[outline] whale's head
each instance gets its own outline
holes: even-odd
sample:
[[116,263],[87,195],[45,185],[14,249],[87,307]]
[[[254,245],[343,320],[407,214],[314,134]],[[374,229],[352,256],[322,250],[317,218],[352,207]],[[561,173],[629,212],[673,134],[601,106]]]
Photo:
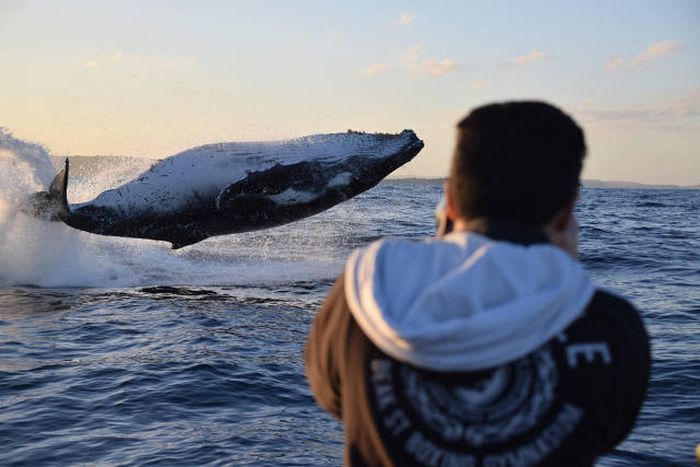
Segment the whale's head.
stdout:
[[[339,163],[349,159],[355,159],[359,165],[370,166],[377,164],[384,164],[392,160],[397,168],[409,161],[418,154],[424,146],[423,141],[419,139],[413,130],[406,129],[397,134],[379,133],[368,133],[349,130],[343,134],[332,134],[307,137],[320,146],[325,148],[325,155],[317,160],[324,162],[330,162],[334,160]],[[328,138],[328,142],[323,140]]]
[[263,170],[248,173],[246,177],[223,190],[216,199],[216,206],[224,218],[233,219],[242,231],[290,222],[327,209],[334,205],[351,198],[373,187],[389,174],[415,157],[425,145],[410,129],[397,134],[365,133],[350,131],[342,133],[309,136],[285,143],[287,148],[293,148],[295,152],[302,152],[306,156],[291,163],[279,163]]
[[327,169],[338,173],[338,177],[352,179],[352,183],[348,183],[347,190],[348,198],[374,186],[387,176],[400,167],[412,160],[424,147],[423,141],[418,138],[414,131],[406,129],[397,134],[371,133],[365,133],[349,131],[346,135],[347,140],[342,159],[338,161],[336,165],[331,164]]
[[388,175],[395,170],[413,159],[424,147],[424,142],[418,138],[413,130],[405,129],[400,133],[395,135],[387,134],[376,134],[377,146],[375,154],[368,157],[367,160],[378,164],[378,169],[387,171],[382,178]]

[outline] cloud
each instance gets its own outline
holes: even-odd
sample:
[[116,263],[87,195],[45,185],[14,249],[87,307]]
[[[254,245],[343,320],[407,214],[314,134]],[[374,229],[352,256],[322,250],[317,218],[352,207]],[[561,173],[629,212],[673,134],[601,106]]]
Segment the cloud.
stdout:
[[678,50],[679,46],[676,42],[669,40],[659,42],[652,44],[644,51],[635,56],[630,63],[629,67],[633,68],[647,64],[660,58],[671,54]]
[[365,76],[372,76],[380,74],[394,66],[392,63],[388,63],[376,63],[369,66],[361,73]]
[[375,76],[391,69],[400,69],[404,71],[419,74],[426,74],[432,76],[440,76],[458,71],[461,67],[460,63],[455,60],[450,58],[421,60],[420,56],[425,47],[421,44],[415,44],[404,51],[394,61],[376,63],[369,66],[363,70],[362,75],[367,76]]
[[119,64],[123,61],[124,56],[123,52],[119,51],[112,54],[107,54],[103,53],[96,56],[90,59],[82,61],[81,64],[83,68],[90,69],[104,68],[106,67],[110,68],[115,66]]
[[523,65],[537,61],[549,59],[553,57],[553,54],[543,52],[537,49],[534,49],[527,54],[516,57],[512,62],[513,64],[518,65]]
[[419,59],[419,55],[421,51],[425,48],[423,44],[418,43],[410,47],[403,52],[397,61],[407,67],[415,66]]
[[695,87],[690,90],[680,98],[672,100],[666,102],[665,107],[668,113],[678,116],[690,118],[693,117],[700,117],[700,87]]
[[170,57],[152,53],[138,53],[126,54],[121,51],[111,53],[102,53],[90,58],[76,61],[85,69],[92,70],[105,69],[109,69],[128,64],[162,68],[177,68],[185,66],[190,66],[196,64],[196,59],[188,57]]
[[422,63],[421,64],[422,69],[429,74],[434,76],[438,76],[457,71],[460,67],[459,63],[452,59],[445,59],[440,61],[436,60],[429,60]]
[[129,56],[130,62],[161,68],[176,68],[195,65],[198,61],[194,58],[190,57],[174,57],[164,56],[157,54],[133,54]]
[[401,13],[400,17],[398,19],[394,24],[394,26],[399,27],[407,26],[413,23],[415,18],[414,14],[409,13],[405,12]]
[[654,43],[628,61],[617,55],[610,57],[605,64],[605,70],[609,71],[640,68],[646,66],[655,61],[663,57],[671,55],[680,49],[680,44],[671,40],[662,41]]
[[700,119],[700,87],[696,87],[675,98],[668,99],[649,105],[618,108],[603,108],[594,103],[589,102],[574,110],[577,116],[587,123],[632,127],[659,128],[678,128],[690,125],[696,125]]
[[606,71],[612,71],[616,69],[624,67],[625,63],[623,58],[619,56],[615,55],[616,56],[612,56],[606,61],[605,66]]

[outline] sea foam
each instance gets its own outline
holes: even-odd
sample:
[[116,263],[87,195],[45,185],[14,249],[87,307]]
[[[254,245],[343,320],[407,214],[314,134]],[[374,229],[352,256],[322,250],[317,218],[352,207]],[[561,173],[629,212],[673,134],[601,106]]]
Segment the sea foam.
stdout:
[[108,252],[86,234],[72,229],[60,222],[47,222],[32,218],[21,212],[20,207],[28,195],[47,188],[56,172],[50,153],[43,146],[23,141],[4,129],[0,129],[0,280],[4,284],[46,286],[74,286],[119,285],[133,282],[133,275],[127,266],[113,262]]
[[[48,150],[40,145],[21,140],[4,129],[0,129],[0,284],[48,287],[127,287],[150,285],[248,285],[332,278],[340,269],[342,262],[335,245],[335,232],[325,232],[317,228],[324,223],[318,217],[295,224],[260,232],[214,238],[174,252],[166,242],[95,235],[73,229],[60,222],[48,222],[33,218],[20,211],[20,206],[29,194],[47,189],[58,170]],[[68,198],[71,203],[86,201],[136,176],[153,161],[120,163],[110,160],[103,163],[97,162],[87,174],[72,169],[69,179]]]

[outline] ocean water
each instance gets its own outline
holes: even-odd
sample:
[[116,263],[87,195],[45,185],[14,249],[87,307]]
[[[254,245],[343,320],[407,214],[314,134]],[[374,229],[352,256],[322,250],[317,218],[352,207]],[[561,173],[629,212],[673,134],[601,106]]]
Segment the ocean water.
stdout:
[[[433,208],[440,197],[441,184],[427,181],[389,181],[328,211],[298,223],[266,231],[217,238],[174,252],[158,242],[92,236],[59,224],[38,222],[17,213],[14,207],[23,196],[49,182],[52,169],[43,150],[0,133],[0,447],[0,465],[338,465],[342,463],[342,425],[316,407],[305,381],[301,352],[314,315],[350,251],[386,235],[421,239],[434,230]],[[600,285],[615,290],[634,301],[641,310],[653,340],[653,373],[646,403],[634,431],[616,451],[600,460],[599,465],[693,465],[694,448],[700,438],[700,191],[583,189],[578,213],[581,226],[581,260]],[[134,174],[135,167],[102,166],[72,180],[69,195],[72,202],[85,199]]]

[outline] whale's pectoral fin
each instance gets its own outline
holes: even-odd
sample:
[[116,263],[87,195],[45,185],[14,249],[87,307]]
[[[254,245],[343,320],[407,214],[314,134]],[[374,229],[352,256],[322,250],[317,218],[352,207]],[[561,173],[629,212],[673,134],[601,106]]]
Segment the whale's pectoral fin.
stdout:
[[65,221],[68,217],[70,213],[67,200],[67,185],[69,170],[69,162],[66,158],[64,169],[56,175],[47,191],[38,192],[30,196],[22,209],[25,213],[44,220],[55,221]]
[[55,176],[49,188],[49,195],[53,198],[60,202],[61,206],[64,206],[67,210],[67,186],[69,170],[69,161],[67,158],[65,161],[64,169]]

